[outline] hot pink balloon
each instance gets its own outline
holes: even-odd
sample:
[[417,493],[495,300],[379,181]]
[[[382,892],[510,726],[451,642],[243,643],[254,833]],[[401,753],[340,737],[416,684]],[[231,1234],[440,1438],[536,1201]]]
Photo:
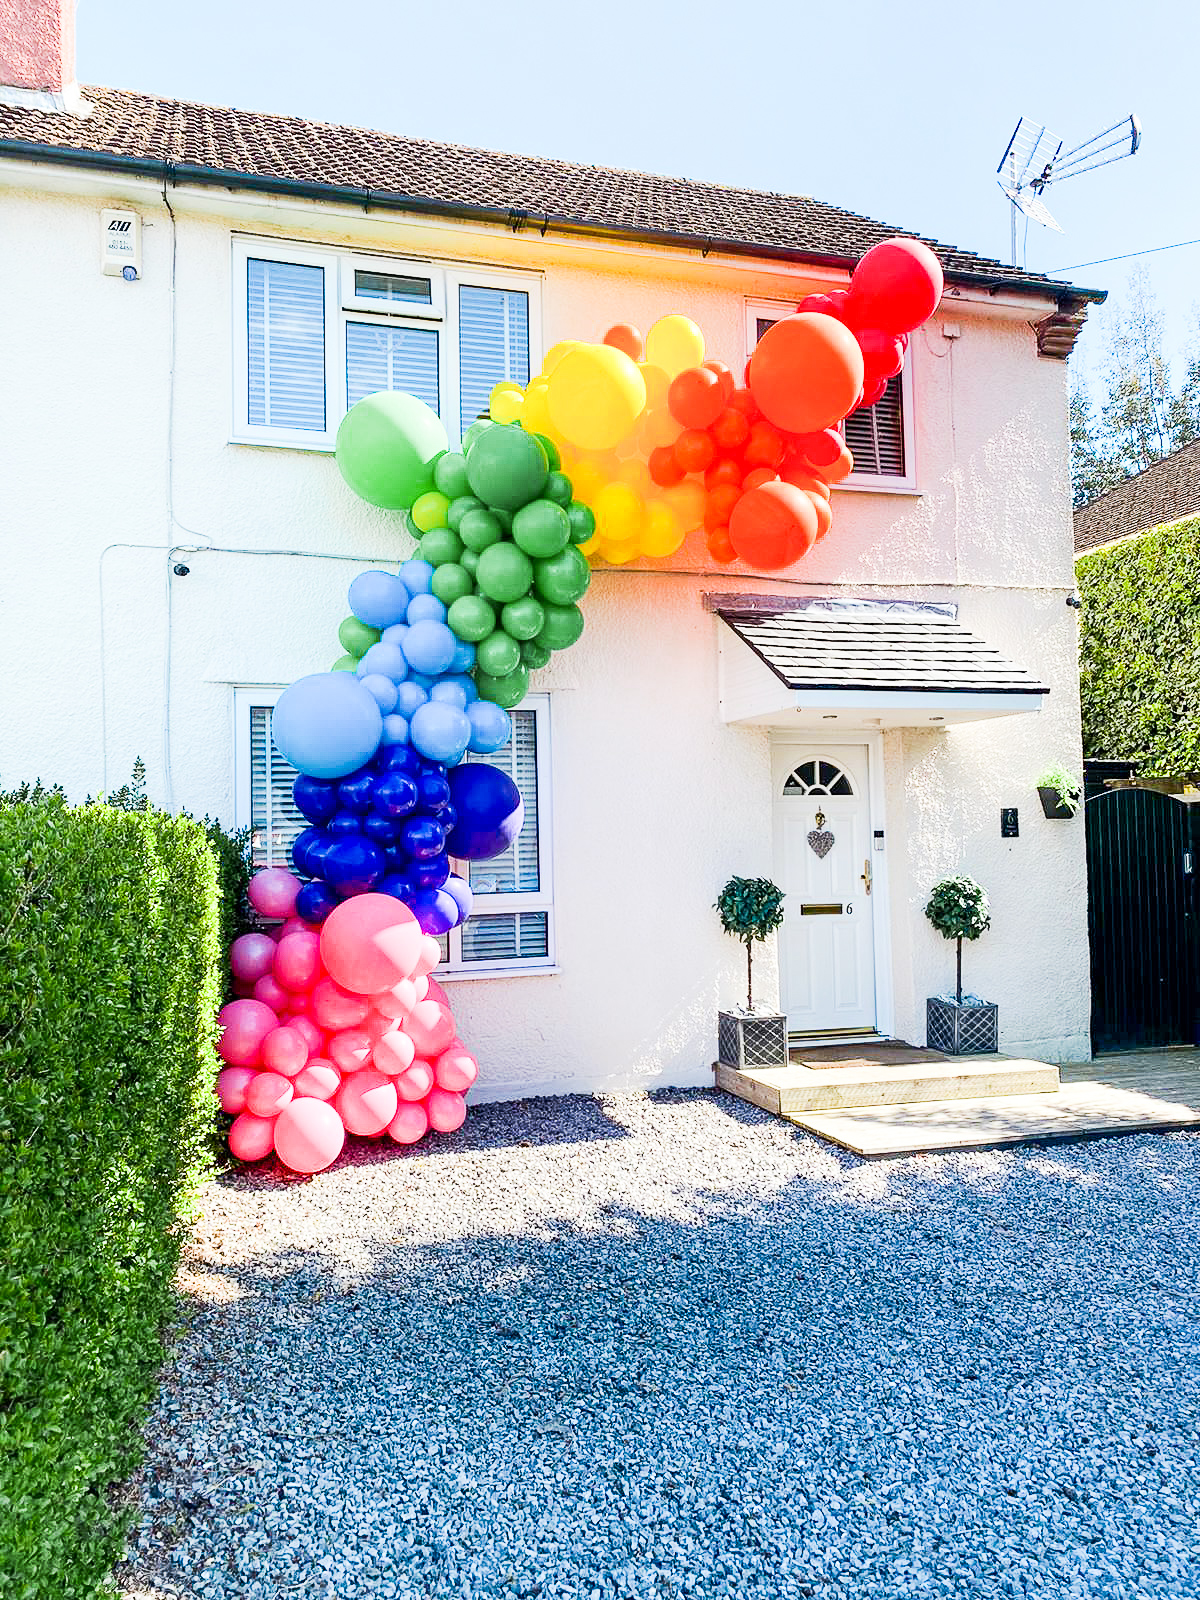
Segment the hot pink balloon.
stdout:
[[320,952],[320,939],[315,933],[295,932],[280,940],[274,951],[274,976],[284,989],[294,992],[309,991],[324,974]]
[[270,1154],[273,1148],[274,1119],[261,1117],[246,1111],[236,1118],[230,1129],[228,1139],[231,1152],[237,1159],[247,1162],[257,1161]]
[[253,998],[269,1006],[278,1013],[290,1005],[292,996],[282,988],[272,974],[267,974],[256,981],[253,987]]
[[301,1031],[290,1025],[284,1025],[273,1030],[265,1036],[261,1048],[261,1061],[264,1068],[290,1079],[295,1077],[307,1062],[310,1054],[309,1046]]
[[373,1069],[353,1074],[343,1082],[335,1101],[337,1111],[349,1132],[362,1136],[373,1136],[383,1132],[396,1114],[398,1099],[395,1085],[391,1079]]
[[268,1032],[278,1025],[276,1013],[269,1007],[256,1000],[244,998],[228,1003],[218,1014],[218,1022],[222,1029],[217,1049],[220,1055],[229,1065],[252,1066],[257,1065],[262,1041]]
[[412,1065],[415,1055],[415,1047],[411,1038],[400,1029],[391,1029],[375,1044],[372,1057],[375,1068],[389,1076],[395,1076],[405,1071]]
[[438,1088],[451,1092],[464,1092],[475,1083],[478,1073],[477,1061],[458,1042],[443,1053],[434,1064],[434,1076]]
[[466,1102],[462,1095],[434,1088],[425,1103],[431,1127],[438,1132],[449,1133],[461,1127],[465,1121],[467,1113]]
[[316,1025],[327,1031],[339,1031],[344,1028],[357,1026],[364,1022],[369,1012],[369,1003],[363,996],[350,993],[342,988],[330,978],[322,978],[311,992],[311,1013]]
[[427,986],[426,993],[422,998],[430,998],[452,1010],[449,997],[444,989],[431,975],[424,979]]
[[412,1101],[423,1101],[434,1086],[434,1071],[428,1062],[418,1059],[395,1079],[397,1094],[401,1100]]
[[418,1054],[432,1060],[444,1051],[455,1037],[455,1026],[452,1014],[447,1007],[431,999],[419,1001],[405,1021],[405,1030],[412,1037]]
[[322,1100],[332,1100],[342,1082],[341,1075],[330,1060],[314,1056],[294,1080],[296,1098],[307,1097]]
[[247,1067],[227,1067],[219,1073],[216,1082],[216,1089],[221,1108],[224,1112],[235,1115],[245,1110],[247,1085],[256,1077],[255,1069]]
[[344,988],[359,994],[374,995],[411,976],[419,960],[423,936],[418,922],[408,907],[389,895],[367,893],[354,896],[335,907],[324,923],[320,937],[321,955],[329,975]]
[[419,1102],[403,1102],[398,1105],[396,1114],[387,1129],[389,1136],[398,1143],[406,1145],[416,1143],[429,1131],[429,1119],[424,1105]]
[[258,872],[251,878],[247,892],[250,903],[262,916],[272,918],[288,918],[293,914],[296,898],[301,886],[300,880],[285,868],[268,868]]
[[321,1054],[324,1037],[321,1031],[308,1015],[302,1013],[292,1016],[287,1025],[299,1033],[304,1039],[308,1047],[310,1056]]
[[236,938],[230,948],[230,968],[237,979],[253,983],[271,971],[276,949],[274,941],[265,934],[250,932]]
[[321,927],[315,926],[296,916],[291,916],[272,932],[277,941],[296,932],[313,933],[319,935]]
[[422,939],[421,954],[413,972],[413,976],[420,977],[432,972],[440,962],[441,956],[441,950],[437,940],[432,935],[425,935]]
[[292,1171],[303,1174],[313,1174],[330,1166],[341,1153],[345,1140],[345,1127],[336,1110],[324,1100],[316,1098],[300,1098],[291,1102],[278,1117],[274,1129],[274,1147],[282,1163]]
[[271,1118],[278,1114],[294,1095],[293,1083],[281,1074],[273,1072],[259,1072],[246,1089],[246,1109],[256,1117]]
[[328,1055],[338,1069],[345,1074],[356,1072],[367,1066],[371,1059],[373,1044],[369,1034],[362,1028],[349,1028],[334,1034],[328,1042]]

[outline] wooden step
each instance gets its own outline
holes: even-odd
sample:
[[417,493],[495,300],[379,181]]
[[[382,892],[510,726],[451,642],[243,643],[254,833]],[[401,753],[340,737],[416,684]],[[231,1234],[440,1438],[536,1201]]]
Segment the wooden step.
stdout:
[[714,1064],[717,1086],[774,1114],[789,1116],[797,1113],[990,1097],[1049,1094],[1059,1090],[1058,1067],[1043,1062],[992,1056],[987,1057],[918,1059],[897,1063],[866,1060],[836,1067],[818,1068],[796,1063],[780,1068],[741,1070],[720,1063]]

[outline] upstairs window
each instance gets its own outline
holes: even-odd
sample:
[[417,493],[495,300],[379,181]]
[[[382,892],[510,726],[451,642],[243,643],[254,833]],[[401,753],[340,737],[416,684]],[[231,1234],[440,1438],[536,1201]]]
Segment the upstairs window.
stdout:
[[344,412],[366,395],[381,390],[403,390],[417,395],[441,416],[453,441],[486,409],[491,389],[502,380],[528,383],[541,329],[539,281],[534,275],[348,254],[284,241],[238,236],[233,242],[234,355],[233,438],[239,442],[332,450]]

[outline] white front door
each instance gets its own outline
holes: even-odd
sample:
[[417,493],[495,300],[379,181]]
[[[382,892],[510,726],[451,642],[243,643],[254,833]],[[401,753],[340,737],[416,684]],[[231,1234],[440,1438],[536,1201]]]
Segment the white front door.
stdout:
[[793,1033],[819,1033],[872,1028],[876,1025],[874,936],[870,890],[873,867],[867,746],[773,745],[775,864],[777,880],[786,895],[780,939],[781,1005]]

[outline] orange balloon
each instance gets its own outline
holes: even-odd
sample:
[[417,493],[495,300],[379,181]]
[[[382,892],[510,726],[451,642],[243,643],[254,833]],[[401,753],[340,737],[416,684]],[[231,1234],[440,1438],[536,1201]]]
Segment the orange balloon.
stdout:
[[830,466],[821,468],[820,476],[829,484],[835,484],[844,480],[854,469],[854,459],[848,447],[843,446],[842,452],[837,461]]
[[833,518],[832,509],[827,499],[808,491],[817,517],[817,530],[816,538],[819,542],[829,532]]
[[639,361],[638,365],[646,388],[646,410],[658,410],[666,407],[669,388],[671,379],[663,368],[654,364]]
[[693,429],[688,429],[679,436],[673,447],[677,462],[685,472],[699,472],[707,468],[714,458],[715,450],[712,439],[707,432]]
[[830,496],[829,486],[812,470],[802,463],[793,461],[785,464],[781,470],[780,475],[785,481],[807,492],[818,495],[827,501]]
[[759,486],[764,483],[775,481],[780,475],[773,468],[764,466],[755,469],[746,475],[742,485],[743,491],[748,491]]
[[617,324],[610,328],[604,336],[603,343],[623,351],[631,360],[638,362],[642,361],[644,346],[643,337],[637,328],[628,324]]
[[737,553],[730,541],[728,527],[720,527],[706,535],[706,548],[713,559],[724,566],[737,559]]
[[721,484],[709,492],[704,517],[705,529],[710,532],[729,523],[734,509],[742,497],[742,490],[740,486]]
[[704,482],[706,490],[711,490],[722,484],[740,484],[744,476],[743,463],[728,457],[716,459],[705,471]]
[[769,327],[758,343],[749,363],[749,380],[752,396],[768,421],[787,432],[812,433],[834,424],[849,412],[864,382],[863,354],[853,333],[836,319],[813,311],[787,317]]
[[729,539],[739,557],[748,565],[764,571],[780,570],[794,564],[810,549],[817,536],[817,514],[809,494],[780,480],[762,485],[741,495],[729,519]]
[[682,528],[690,532],[702,525],[707,499],[703,486],[695,480],[687,480],[668,490],[662,497],[673,510]]
[[684,428],[706,429],[712,425],[724,409],[724,396],[718,375],[704,366],[685,369],[672,380],[668,394],[668,403],[671,413]]

